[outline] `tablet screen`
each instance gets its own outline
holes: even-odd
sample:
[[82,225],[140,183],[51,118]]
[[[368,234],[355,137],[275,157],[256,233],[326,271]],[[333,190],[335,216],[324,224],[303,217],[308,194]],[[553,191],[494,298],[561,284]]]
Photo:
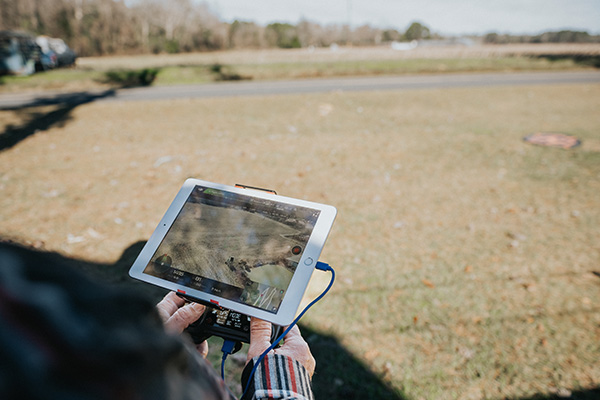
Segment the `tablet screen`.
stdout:
[[304,250],[320,214],[319,210],[202,186],[195,186],[175,220],[146,267],[144,273],[188,287],[273,313],[277,313]]

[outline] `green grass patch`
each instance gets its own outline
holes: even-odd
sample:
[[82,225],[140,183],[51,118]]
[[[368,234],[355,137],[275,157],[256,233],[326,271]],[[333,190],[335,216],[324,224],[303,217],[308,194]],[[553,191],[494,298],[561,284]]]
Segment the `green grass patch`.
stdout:
[[34,74],[30,76],[23,77],[17,76],[0,76],[0,92],[16,92],[24,90],[57,90],[62,89],[75,90],[96,87],[98,82],[103,79],[104,74],[100,71],[88,70],[73,68],[71,69],[58,69]]
[[158,74],[155,84],[160,85],[189,84],[208,83],[214,81],[214,75],[208,66],[203,65],[201,66],[190,66],[168,67],[161,68],[160,74]]

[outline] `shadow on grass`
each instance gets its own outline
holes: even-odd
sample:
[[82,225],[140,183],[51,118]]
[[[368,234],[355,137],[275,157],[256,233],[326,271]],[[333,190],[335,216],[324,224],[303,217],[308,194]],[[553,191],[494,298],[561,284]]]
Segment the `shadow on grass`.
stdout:
[[[29,120],[21,125],[7,125],[4,131],[0,133],[0,152],[13,147],[23,140],[39,132],[47,130],[54,126],[60,126],[70,120],[72,111],[79,106],[95,101],[102,98],[110,97],[115,95],[115,90],[111,89],[96,93],[82,92],[40,97],[16,106],[0,108],[0,110],[12,111],[16,111],[18,115],[21,114],[22,120]],[[30,116],[28,113],[31,108],[43,106],[58,106],[54,110],[46,113],[34,112]]]
[[364,363],[357,359],[341,345],[335,337],[325,335],[300,324],[301,331],[303,336],[309,344],[317,365],[317,370],[313,378],[313,386],[315,397],[319,399],[338,399],[342,400],[367,399],[392,400],[402,400],[407,398],[391,387],[367,367]]
[[[342,346],[336,338],[322,334],[315,330],[305,327],[301,327],[302,333],[309,343],[316,359],[318,368],[313,380],[314,391],[317,399],[340,399],[347,400],[358,399],[403,400],[404,398],[392,389]],[[114,286],[119,286],[127,290],[133,291],[156,303],[165,295],[167,291],[145,283],[137,282],[128,276],[128,271],[146,242],[141,241],[133,244],[125,249],[119,259],[113,264],[98,263],[86,260],[69,258],[55,253],[47,254],[59,265],[66,265],[82,271],[96,280]]]
[[231,67],[226,66],[221,64],[214,64],[210,66],[210,70],[214,75],[216,81],[232,81],[251,80],[252,78],[248,76],[243,76],[235,72],[231,71]]
[[[104,284],[121,287],[127,290],[132,290],[157,303],[168,291],[152,285],[140,282],[129,277],[128,272],[133,263],[141,251],[146,242],[141,240],[131,245],[125,249],[118,260],[113,264],[95,262],[87,260],[66,257],[61,254],[32,249],[31,251],[38,251],[45,254],[49,257],[58,265],[64,265],[82,272],[93,279]],[[0,235],[0,243],[14,243],[18,245],[19,243],[4,239]]]
[[[394,389],[341,345],[335,337],[322,333],[317,330],[301,325],[302,334],[309,344],[312,352],[317,362],[317,371],[313,378],[314,395],[317,399],[340,400],[369,399],[388,400],[404,400],[409,398]],[[56,253],[48,253],[49,257],[59,265],[66,265],[82,271],[89,276],[106,284],[117,286],[133,291],[155,303],[159,301],[165,295],[167,291],[149,284],[138,282],[128,276],[129,269],[145,244],[145,241],[139,241],[126,248],[120,257],[114,264],[100,263],[86,260],[70,258]],[[557,399],[590,400],[600,398],[600,388],[592,388],[585,390],[575,390],[563,393],[551,394],[538,394],[518,400],[552,400]],[[0,242],[6,241],[0,237]]]
[[545,59],[552,62],[568,60],[572,60],[574,63],[585,66],[591,66],[600,69],[600,55],[588,54],[541,54],[532,56],[532,57],[536,58]]
[[153,83],[161,69],[159,68],[145,68],[137,70],[113,70],[106,72],[104,79],[100,82],[116,85],[122,88],[128,88],[144,86],[149,86]]
[[518,400],[557,400],[561,399],[582,400],[596,400],[600,399],[600,388],[594,388],[587,390],[579,390],[566,393],[560,393],[553,395],[544,395],[540,394],[525,398],[521,398]]

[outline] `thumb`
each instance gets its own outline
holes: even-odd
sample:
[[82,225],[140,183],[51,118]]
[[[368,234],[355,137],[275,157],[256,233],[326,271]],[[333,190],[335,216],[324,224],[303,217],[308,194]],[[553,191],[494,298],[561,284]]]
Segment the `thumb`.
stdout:
[[252,317],[250,325],[250,343],[247,355],[247,361],[249,361],[253,358],[261,355],[271,344],[270,342],[272,329],[271,323],[269,322]]
[[165,328],[167,332],[172,333],[179,334],[192,323],[196,321],[201,316],[205,309],[205,306],[197,303],[190,303],[178,309],[165,323]]

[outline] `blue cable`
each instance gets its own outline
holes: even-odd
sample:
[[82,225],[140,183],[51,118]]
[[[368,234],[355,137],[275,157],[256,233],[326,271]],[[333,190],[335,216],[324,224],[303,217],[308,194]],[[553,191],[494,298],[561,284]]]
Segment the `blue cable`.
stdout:
[[235,347],[236,342],[231,340],[224,340],[221,350],[223,354],[221,364],[221,376],[223,380],[225,380],[224,365],[228,355],[232,353]]
[[225,361],[227,357],[227,356],[224,352],[223,355],[221,363],[221,377],[224,382],[225,380],[225,370],[224,365],[225,367]]
[[328,264],[321,262],[317,262],[315,268],[324,271],[330,271],[332,275],[331,280],[328,286],[321,294],[305,307],[304,309],[274,342],[272,345],[263,352],[254,365],[250,373],[249,378],[241,398],[243,398],[248,390],[254,374],[264,358],[272,349],[276,347],[279,343],[297,323],[306,312],[316,303],[324,297],[331,288],[335,279],[335,271]]

